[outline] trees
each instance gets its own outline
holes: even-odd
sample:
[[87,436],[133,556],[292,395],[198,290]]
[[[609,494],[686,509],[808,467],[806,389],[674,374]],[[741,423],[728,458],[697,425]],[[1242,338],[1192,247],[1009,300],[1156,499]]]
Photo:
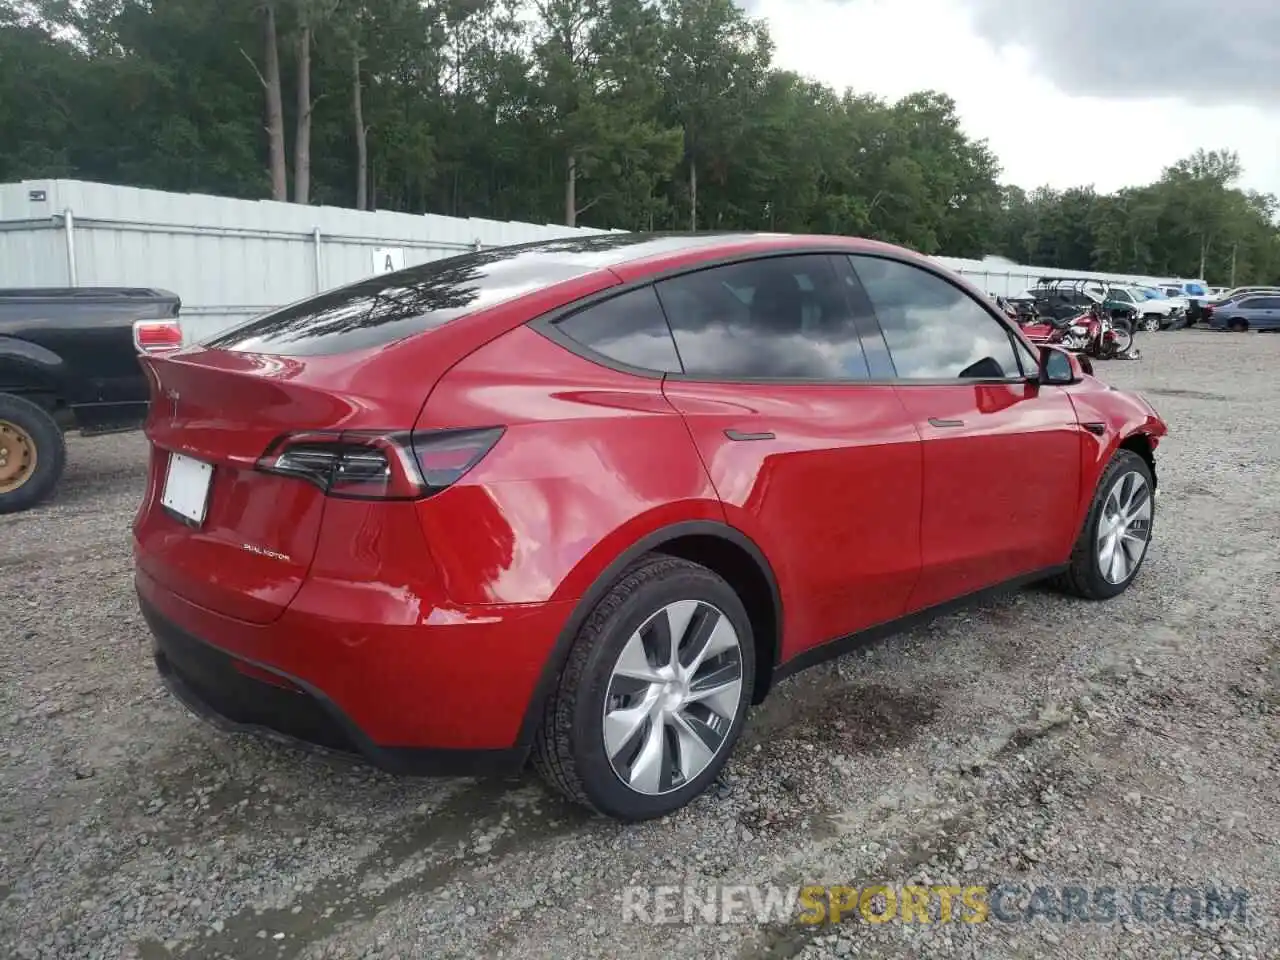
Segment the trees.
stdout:
[[205,0],[13,0],[0,7],[0,178],[69,176],[177,190],[400,210],[640,229],[757,229],[870,235],[932,253],[979,257],[993,252],[1024,262],[1080,269],[1207,277],[1223,283],[1280,280],[1276,198],[1238,190],[1239,160],[1230,153],[1202,151],[1167,169],[1157,182],[1103,196],[1087,186],[1063,191],[1002,187],[991,150],[964,134],[951,99],[926,90],[892,103],[850,91],[836,91],[773,65],[769,32],[730,0]]

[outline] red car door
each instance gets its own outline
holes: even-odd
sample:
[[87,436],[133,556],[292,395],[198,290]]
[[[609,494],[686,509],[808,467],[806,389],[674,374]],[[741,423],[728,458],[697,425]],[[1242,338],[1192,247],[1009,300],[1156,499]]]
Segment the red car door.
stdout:
[[1067,561],[1075,536],[1075,506],[1079,501],[1083,433],[1066,388],[1035,383],[1035,358],[995,313],[942,275],[898,260],[861,255],[850,258],[882,331],[883,340],[867,348],[871,356],[886,354],[893,367],[897,394],[923,440],[922,571],[908,606],[920,610]]
[[846,294],[847,261],[835,255],[799,255],[759,259],[701,270],[657,283],[657,289],[674,334],[685,374],[667,377],[663,389],[669,401],[682,413],[732,525],[749,535],[765,553],[779,582],[784,616],[781,659],[901,615],[918,575],[921,462],[920,440],[891,384],[871,385],[859,334]]

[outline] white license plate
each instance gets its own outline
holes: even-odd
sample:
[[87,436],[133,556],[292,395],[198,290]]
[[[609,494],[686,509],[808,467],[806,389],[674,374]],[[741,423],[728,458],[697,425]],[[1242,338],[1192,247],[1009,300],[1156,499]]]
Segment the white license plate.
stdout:
[[161,502],[163,506],[184,521],[198,527],[204,522],[213,467],[209,464],[174,452],[169,460]]

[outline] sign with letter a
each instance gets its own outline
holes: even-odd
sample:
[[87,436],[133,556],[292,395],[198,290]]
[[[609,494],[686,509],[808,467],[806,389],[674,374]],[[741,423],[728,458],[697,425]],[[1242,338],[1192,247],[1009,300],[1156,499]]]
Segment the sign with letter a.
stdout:
[[372,254],[373,274],[379,274],[390,273],[404,268],[404,252],[402,248],[375,248]]

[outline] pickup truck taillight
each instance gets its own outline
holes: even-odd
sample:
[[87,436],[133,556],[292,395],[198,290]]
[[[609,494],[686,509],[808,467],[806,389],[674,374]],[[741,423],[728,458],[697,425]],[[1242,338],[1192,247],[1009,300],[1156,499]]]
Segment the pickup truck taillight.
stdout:
[[178,322],[173,320],[140,320],[133,323],[133,339],[135,347],[140,353],[155,354],[170,352],[182,348],[182,333]]

